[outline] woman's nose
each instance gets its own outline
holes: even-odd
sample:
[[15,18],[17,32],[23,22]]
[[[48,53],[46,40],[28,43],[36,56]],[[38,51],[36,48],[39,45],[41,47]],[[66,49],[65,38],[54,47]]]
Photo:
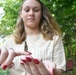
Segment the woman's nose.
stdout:
[[34,11],[32,9],[29,11],[29,15],[34,15]]

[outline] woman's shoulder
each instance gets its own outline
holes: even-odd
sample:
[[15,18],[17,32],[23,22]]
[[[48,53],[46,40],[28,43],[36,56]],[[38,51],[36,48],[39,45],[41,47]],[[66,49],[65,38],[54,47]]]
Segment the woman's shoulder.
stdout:
[[14,36],[10,36],[12,35],[6,37],[6,41],[14,41]]
[[10,35],[11,36],[7,36],[5,41],[4,44],[10,44],[15,43],[14,36]]
[[1,46],[1,48],[5,47],[3,48],[8,48],[14,46],[16,44],[14,40],[14,37],[12,36],[8,36],[4,37],[6,38]]
[[53,37],[53,41],[56,43],[61,42],[63,41],[63,37],[62,36],[54,35]]
[[53,38],[53,40],[57,40],[62,39],[62,36],[56,35],[54,35]]
[[54,45],[59,45],[63,43],[63,37],[56,35],[53,37]]

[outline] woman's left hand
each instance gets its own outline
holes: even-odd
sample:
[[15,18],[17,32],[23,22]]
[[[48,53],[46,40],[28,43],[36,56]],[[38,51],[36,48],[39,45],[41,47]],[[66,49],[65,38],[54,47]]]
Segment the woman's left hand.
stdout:
[[[53,75],[51,74],[50,73],[46,67],[46,65],[45,65],[40,61],[37,59],[35,59],[31,57],[25,57],[25,59],[21,59],[21,63],[29,74],[32,75]],[[50,69],[52,69],[51,67]],[[49,66],[48,65],[48,67],[49,67]]]

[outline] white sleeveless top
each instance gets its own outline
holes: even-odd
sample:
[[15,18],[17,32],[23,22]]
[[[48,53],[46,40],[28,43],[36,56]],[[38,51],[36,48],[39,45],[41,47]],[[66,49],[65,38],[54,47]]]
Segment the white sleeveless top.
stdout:
[[[39,59],[40,60],[48,60],[54,62],[56,64],[56,68],[64,70],[66,69],[65,63],[66,64],[65,55],[62,39],[60,37],[56,36],[53,37],[53,40],[45,40],[41,34],[36,34],[38,35],[31,35],[33,36],[28,35],[26,38],[26,40],[28,47],[28,51],[32,53],[32,57],[35,58]],[[22,56],[18,56],[16,57],[15,57],[13,61],[15,64],[10,70],[10,74],[8,75],[27,75],[27,73],[23,66],[20,64],[20,61]],[[10,49],[8,48],[12,48],[16,51],[23,51],[24,49],[24,42],[21,44],[16,44],[13,37],[9,38],[8,38],[4,44],[4,48],[8,50]],[[3,45],[1,48],[2,50]]]

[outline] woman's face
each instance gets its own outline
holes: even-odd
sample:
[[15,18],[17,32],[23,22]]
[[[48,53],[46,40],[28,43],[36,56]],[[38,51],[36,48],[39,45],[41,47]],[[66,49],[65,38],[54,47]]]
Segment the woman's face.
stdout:
[[41,18],[41,5],[35,0],[26,0],[23,4],[21,14],[20,15],[23,20],[25,27],[34,28],[39,27],[39,25]]

